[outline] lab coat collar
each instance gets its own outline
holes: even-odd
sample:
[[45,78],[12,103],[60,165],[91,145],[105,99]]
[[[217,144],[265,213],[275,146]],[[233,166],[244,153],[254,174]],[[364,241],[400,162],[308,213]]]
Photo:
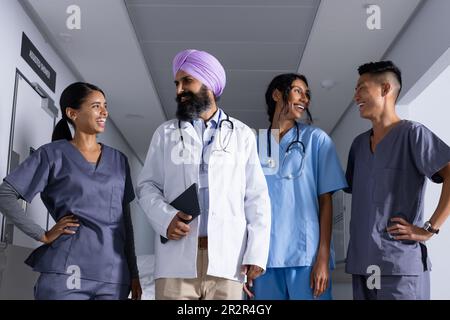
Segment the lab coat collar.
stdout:
[[[191,123],[186,121],[180,121],[180,126],[182,133],[185,137],[187,140],[188,136],[195,141],[200,144],[202,143],[195,129]],[[169,130],[179,130],[179,120],[174,118],[168,126]]]
[[[183,135],[187,134],[188,135],[193,139],[200,144],[202,144],[201,137],[199,137],[193,125],[188,121],[180,121],[180,125]],[[208,122],[208,124],[212,122],[213,125],[217,128],[218,124],[219,116],[223,112],[219,107],[216,112],[213,116]],[[169,126],[170,129],[178,130],[179,128],[178,126],[179,120],[175,118]]]

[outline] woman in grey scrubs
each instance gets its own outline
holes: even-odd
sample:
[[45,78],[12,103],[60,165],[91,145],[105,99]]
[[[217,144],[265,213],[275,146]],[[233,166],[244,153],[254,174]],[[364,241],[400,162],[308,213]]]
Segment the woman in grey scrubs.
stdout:
[[[53,133],[52,142],[39,148],[16,169],[7,176],[0,188],[0,211],[21,230],[35,239],[44,243],[31,254],[25,262],[41,274],[35,286],[35,299],[126,299],[131,291],[133,299],[140,299],[141,291],[134,247],[133,232],[130,215],[129,204],[135,197],[132,185],[127,157],[117,150],[97,142],[96,135],[104,131],[108,115],[106,99],[103,91],[94,85],[79,82],[69,86],[63,91],[60,101],[62,116]],[[16,200],[20,198],[30,203],[38,192],[51,217],[57,222],[50,230],[46,231],[29,219]],[[74,126],[75,132],[73,139],[68,124]]]

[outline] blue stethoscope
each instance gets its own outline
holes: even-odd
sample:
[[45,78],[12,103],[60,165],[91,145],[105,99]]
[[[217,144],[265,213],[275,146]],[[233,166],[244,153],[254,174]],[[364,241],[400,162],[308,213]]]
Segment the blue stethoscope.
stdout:
[[[231,140],[231,134],[233,133],[234,129],[234,123],[230,120],[229,115],[221,110],[219,110],[218,125],[219,135],[219,144],[221,149],[220,151],[228,152],[226,149],[228,146]],[[231,129],[231,133],[229,138],[225,146],[223,146],[222,141],[222,126],[224,122],[229,124],[228,125],[229,129]],[[184,137],[181,128],[181,120],[178,120],[178,128],[180,135],[180,139],[182,143],[183,147],[183,148],[180,152],[180,156],[184,155],[183,154],[183,150],[185,150],[185,146]],[[212,143],[214,139],[215,135],[215,133],[211,138],[211,139],[208,143],[208,145]],[[226,119],[221,119],[222,117],[222,113],[224,113],[226,117]]]
[[[270,168],[275,168],[276,164],[275,160],[271,158],[271,124],[267,132],[267,156],[268,158],[267,163],[267,167]],[[296,121],[295,126],[296,124],[296,139],[291,142],[290,143],[287,148],[285,152],[286,156],[297,143],[301,148],[303,154],[305,154],[305,147],[303,143],[299,140],[300,130],[299,125]]]

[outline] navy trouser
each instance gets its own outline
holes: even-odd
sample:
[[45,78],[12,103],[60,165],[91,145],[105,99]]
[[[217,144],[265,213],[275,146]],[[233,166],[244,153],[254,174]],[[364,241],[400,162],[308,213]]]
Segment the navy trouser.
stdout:
[[406,276],[404,275],[380,276],[380,289],[369,289],[367,285],[367,280],[369,276],[363,275],[352,275],[353,295],[353,299],[356,300],[430,300],[430,275],[429,271],[425,271],[420,275],[410,275]]
[[34,295],[36,300],[126,300],[130,292],[130,285],[108,283],[84,279],[80,279],[80,283],[79,288],[74,288],[69,278],[71,275],[52,273],[41,273],[34,287]]

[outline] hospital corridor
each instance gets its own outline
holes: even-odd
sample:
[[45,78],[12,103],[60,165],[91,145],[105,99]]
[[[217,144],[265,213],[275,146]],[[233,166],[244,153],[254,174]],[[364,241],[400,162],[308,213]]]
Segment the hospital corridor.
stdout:
[[445,221],[450,214],[450,0],[0,0],[0,227],[0,300],[170,299],[211,300],[450,300],[450,221]]

